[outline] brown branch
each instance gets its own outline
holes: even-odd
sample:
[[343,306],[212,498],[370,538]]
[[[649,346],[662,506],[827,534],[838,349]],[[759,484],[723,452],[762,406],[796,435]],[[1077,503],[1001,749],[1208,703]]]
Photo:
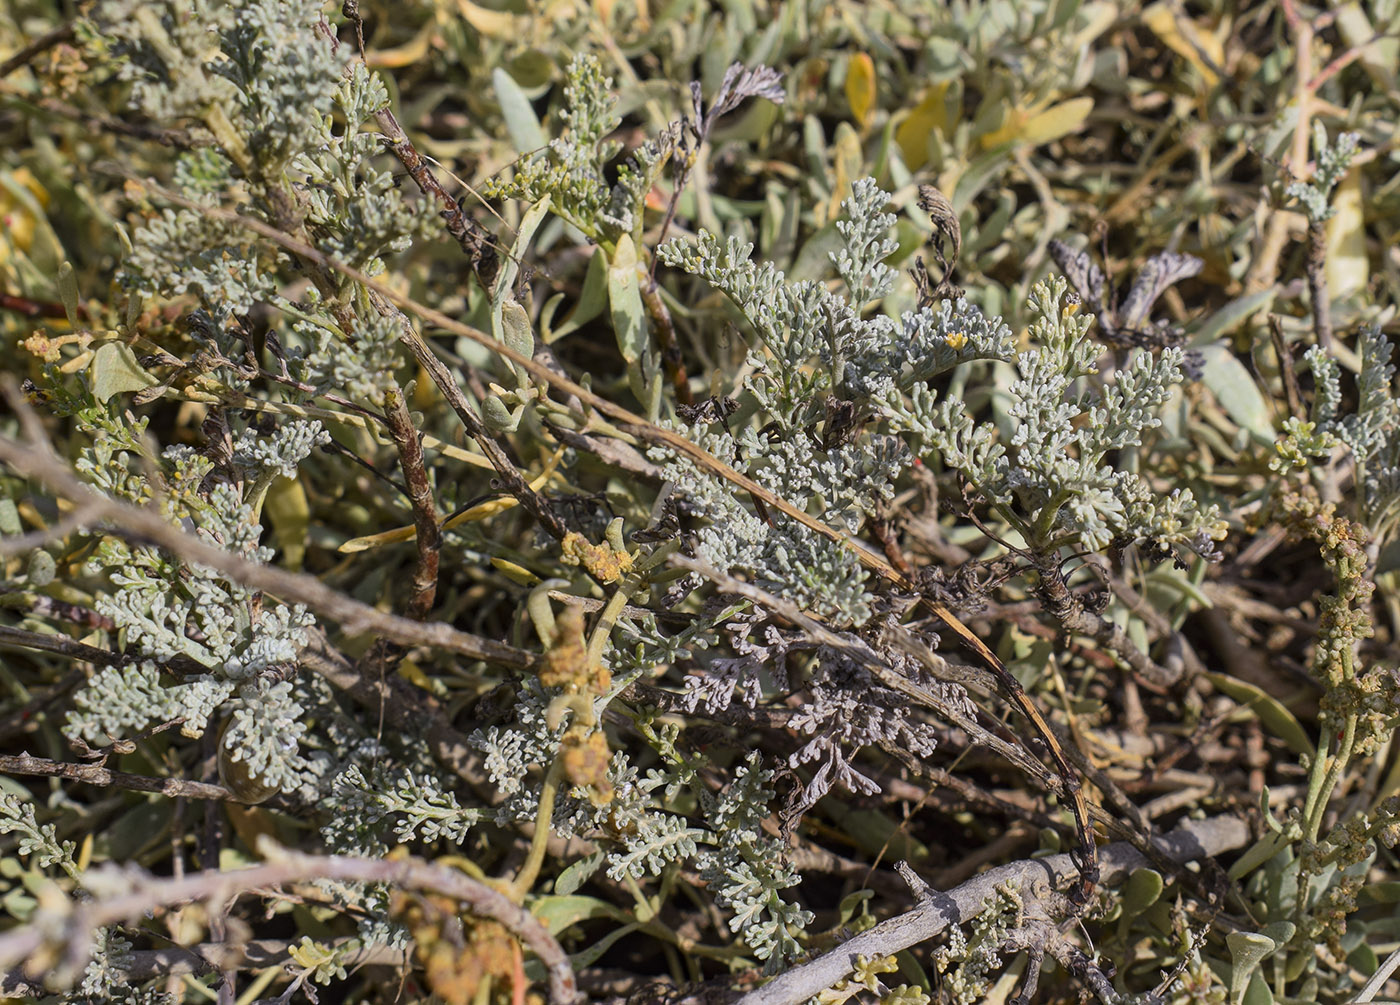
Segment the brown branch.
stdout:
[[40,36],[22,47],[9,57],[0,62],[0,78],[4,78],[21,67],[26,65],[36,56],[49,49],[72,40],[75,36],[74,23],[70,21]]
[[[80,506],[92,507],[112,534],[134,542],[156,544],[188,562],[207,565],[237,583],[304,605],[336,624],[348,635],[374,635],[406,645],[423,645],[518,669],[528,669],[537,659],[532,653],[456,629],[447,623],[423,623],[383,612],[338,592],[311,575],[291,572],[246,560],[180,529],[152,510],[100,496],[79,479],[42,441],[29,445],[0,436],[0,462]],[[32,411],[14,391],[12,381],[8,398],[13,409],[32,418]]]
[[[43,594],[25,591],[0,595],[0,609],[23,610],[35,615],[76,625],[86,628],[113,632],[117,627],[112,619],[89,608],[69,602],[55,599]],[[0,555],[8,554],[8,545],[14,539],[0,538]]]
[[478,281],[483,289],[490,290],[496,281],[500,266],[499,258],[488,237],[438,180],[426,161],[412,144],[391,110],[385,108],[375,114],[376,121],[389,143],[390,147],[423,193],[437,200],[443,208],[439,215],[444,219],[446,229],[467,256]]
[[1333,341],[1333,328],[1330,309],[1330,294],[1326,271],[1327,243],[1325,221],[1310,220],[1307,232],[1307,254],[1305,262],[1305,269],[1316,342],[1324,351],[1331,352]]
[[0,773],[6,774],[60,778],[105,787],[112,787],[192,799],[240,801],[236,795],[222,786],[174,778],[157,778],[111,770],[96,764],[81,764],[69,762],[58,762],[25,753],[17,756],[0,755]]
[[677,338],[673,319],[659,293],[653,270],[648,276],[642,288],[643,303],[660,347],[663,367],[675,391],[677,401],[683,405],[693,405],[694,401]]
[[425,468],[422,447],[401,390],[395,389],[389,396],[386,411],[389,432],[397,447],[411,505],[416,532],[417,562],[413,578],[412,593],[405,612],[406,616],[416,621],[424,621],[432,609],[436,593],[442,537],[429,478]]
[[[504,488],[519,501],[520,505],[556,540],[562,540],[569,531],[547,500],[532,488],[521,472],[506,454],[494,436],[488,431],[451,373],[405,316],[400,315],[403,319],[401,339],[433,381],[458,417],[468,435],[472,437],[500,476]],[[388,289],[355,270],[350,270],[371,283],[371,295],[402,309],[397,295],[390,295]],[[482,331],[485,344],[510,358],[526,359]],[[543,367],[530,358],[527,369]]]
[[[759,989],[741,997],[735,1005],[797,1005],[850,975],[857,954],[872,959],[891,955],[937,936],[950,925],[964,923],[979,915],[997,895],[997,888],[1009,882],[1019,882],[1023,897],[1046,898],[1071,886],[1077,869],[1070,854],[1060,854],[1045,858],[1016,862],[987,871],[947,892],[928,891],[915,909],[882,922],[815,959],[783,973]],[[1164,857],[1179,863],[1198,860],[1242,847],[1251,839],[1246,822],[1226,816],[1202,821],[1190,821],[1155,842]],[[1151,864],[1136,848],[1121,842],[1108,845],[1102,851],[1100,861],[1106,882],[1119,882],[1134,870]]]
[[[9,967],[48,952],[63,953],[60,972],[75,973],[86,963],[93,930],[143,916],[159,906],[201,901],[226,904],[240,895],[264,888],[323,879],[385,883],[402,888],[430,891],[457,900],[476,916],[498,921],[536,954],[547,969],[550,1001],[556,1005],[573,1005],[579,998],[574,974],[565,951],[537,918],[496,890],[457,871],[408,857],[393,861],[342,856],[312,856],[281,849],[266,841],[261,849],[269,861],[262,865],[235,871],[208,870],[181,878],[161,879],[133,869],[126,872],[127,890],[99,899],[63,903],[54,907],[41,907],[25,926],[0,935],[0,967]],[[118,886],[118,876],[107,876],[107,889]],[[57,931],[62,939],[56,946],[48,942]]]
[[106,666],[112,666],[131,661],[131,657],[82,643],[63,635],[39,633],[0,625],[0,645],[8,645],[26,649],[51,653]]
[[1160,687],[1168,687],[1177,683],[1182,675],[1180,670],[1175,672],[1155,662],[1134,643],[1119,625],[1087,609],[1069,589],[1058,567],[1058,557],[1054,555],[1036,555],[1035,559],[1039,580],[1036,589],[1047,610],[1068,634],[1087,635],[1118,657],[1150,684]]

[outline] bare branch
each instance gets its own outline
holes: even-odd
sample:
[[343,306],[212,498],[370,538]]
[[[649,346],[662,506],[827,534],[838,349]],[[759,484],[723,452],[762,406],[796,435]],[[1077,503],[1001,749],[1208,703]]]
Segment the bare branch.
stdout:
[[73,21],[68,21],[33,40],[22,47],[12,55],[0,62],[0,78],[4,78],[17,69],[28,64],[34,57],[58,45],[71,41],[75,38],[75,27]]
[[157,793],[168,796],[198,799],[241,801],[235,794],[220,785],[173,778],[158,778],[107,769],[99,764],[82,764],[49,760],[25,753],[17,756],[0,755],[0,773],[6,774],[62,778],[94,785]]
[[[963,923],[977,916],[996,895],[997,888],[1008,882],[1018,882],[1024,895],[1043,897],[1071,886],[1078,871],[1069,853],[1017,862],[987,871],[946,893],[932,893],[912,910],[881,923],[815,959],[783,973],[759,989],[741,997],[735,1005],[798,1005],[851,974],[853,961],[859,954],[871,959],[891,955],[932,938],[951,925]],[[1201,821],[1189,821],[1156,841],[1163,855],[1176,862],[1188,862],[1243,847],[1251,838],[1245,821],[1227,816]],[[1149,864],[1147,859],[1128,843],[1115,843],[1102,848],[1100,863],[1106,883],[1124,879],[1132,870]]]
[[[471,914],[499,922],[540,958],[547,970],[550,1001],[556,1005],[571,1005],[579,1000],[575,977],[567,955],[538,919],[495,889],[460,872],[409,857],[393,861],[340,856],[312,856],[285,850],[265,842],[262,850],[269,860],[263,865],[231,872],[208,870],[180,878],[154,878],[139,870],[105,871],[97,879],[104,888],[116,891],[105,897],[40,907],[25,926],[0,935],[0,967],[12,967],[47,949],[65,953],[62,969],[73,973],[84,964],[93,931],[105,926],[133,920],[160,906],[201,901],[225,903],[254,890],[322,879],[386,883],[397,887],[437,893],[461,902]],[[58,946],[45,945],[57,933],[63,940]]]
[[[528,669],[537,658],[532,653],[456,629],[445,623],[424,623],[382,612],[342,594],[310,575],[295,573],[245,560],[178,528],[153,511],[99,495],[76,477],[70,468],[41,444],[28,445],[0,436],[0,462],[100,517],[112,534],[134,541],[154,543],[187,561],[209,566],[235,582],[306,606],[337,625],[348,635],[370,634],[406,645],[423,645],[518,669]],[[16,393],[8,395],[13,408],[33,414]]]
[[413,578],[412,591],[405,615],[416,621],[424,621],[432,608],[436,593],[442,535],[435,507],[430,479],[425,468],[422,446],[401,390],[396,389],[391,395],[386,412],[389,430],[398,451],[412,509],[416,533],[417,562]]

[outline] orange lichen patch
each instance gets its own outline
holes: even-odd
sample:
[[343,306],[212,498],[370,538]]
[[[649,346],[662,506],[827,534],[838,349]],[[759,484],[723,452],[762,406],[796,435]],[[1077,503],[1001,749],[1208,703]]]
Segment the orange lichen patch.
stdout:
[[607,777],[611,754],[605,734],[600,730],[588,732],[581,726],[574,726],[563,737],[560,753],[565,776],[572,784],[588,788],[594,805],[602,806],[612,801],[614,794],[614,786]]
[[504,926],[495,921],[463,918],[455,901],[438,895],[414,896],[399,892],[394,895],[391,905],[392,915],[411,932],[415,943],[415,955],[423,967],[426,981],[433,992],[447,1002],[472,1002],[484,980],[506,981],[515,975],[518,950],[516,940]]
[[562,543],[562,560],[567,564],[580,564],[593,576],[602,583],[613,583],[632,570],[633,560],[629,553],[616,551],[607,543],[593,545],[578,532],[568,532]]
[[603,694],[611,685],[611,674],[603,665],[589,664],[582,609],[570,604],[556,617],[555,634],[549,649],[545,654],[539,672],[540,683],[547,687],[559,688],[569,692]]

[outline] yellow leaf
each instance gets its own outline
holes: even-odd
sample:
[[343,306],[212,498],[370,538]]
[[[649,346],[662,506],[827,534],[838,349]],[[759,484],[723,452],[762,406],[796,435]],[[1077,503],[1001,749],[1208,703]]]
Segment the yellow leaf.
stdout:
[[301,482],[297,479],[277,477],[269,487],[263,504],[263,513],[267,518],[272,530],[273,543],[282,553],[283,564],[292,571],[298,571],[303,567],[310,517],[308,500]]
[[[343,554],[355,553],[416,539],[416,526],[409,525],[349,540],[343,543],[337,550]],[[514,507],[519,503],[514,496],[506,496],[481,503],[451,517],[442,523],[442,529],[447,530],[468,522],[483,520]],[[564,452],[563,447],[550,457],[541,473],[529,482],[530,487],[536,491],[542,489],[557,467]]]
[[395,543],[399,543],[416,539],[416,528],[412,526],[403,526],[387,531],[364,536],[349,540],[339,546],[338,551],[343,554],[357,553]]
[[845,82],[845,94],[856,123],[863,131],[866,127],[875,102],[877,86],[875,68],[872,58],[866,53],[857,53],[850,60]]
[[980,141],[983,148],[990,149],[1011,141],[1032,146],[1037,146],[1062,137],[1080,128],[1093,108],[1093,98],[1080,97],[1039,110],[1013,108],[1007,114],[1004,124],[998,129],[983,136]]
[[27,168],[22,167],[10,172],[0,173],[0,236],[0,265],[9,260],[12,249],[27,253],[33,244],[37,223],[36,211],[47,207],[50,197],[46,190]]
[[521,566],[517,564],[501,558],[494,557],[490,560],[494,567],[508,578],[519,585],[532,587],[541,582],[538,576]]
[[411,659],[406,658],[400,662],[397,673],[401,677],[417,687],[430,692],[434,692],[440,689],[435,689],[432,679]]
[[1209,32],[1201,30],[1192,20],[1179,17],[1171,4],[1158,1],[1142,11],[1142,21],[1167,47],[1187,61],[1199,74],[1207,90],[1214,87],[1220,78],[1211,65],[1223,67],[1225,60],[1224,49],[1219,39]]
[[927,164],[929,157],[929,139],[935,131],[947,136],[949,129],[946,105],[946,97],[950,84],[946,81],[935,84],[926,91],[919,103],[907,115],[895,130],[895,139],[901,150],[906,167],[911,171],[915,171]]
[[1343,299],[1363,289],[1367,284],[1370,272],[1365,239],[1364,203],[1359,170],[1352,170],[1343,178],[1334,191],[1331,204],[1336,213],[1326,222],[1326,256],[1325,273],[1331,298]]
[[428,56],[434,36],[438,29],[437,23],[429,19],[415,36],[402,45],[387,49],[372,49],[366,52],[365,57],[366,66],[371,69],[397,69],[420,62]]
[[1022,131],[1021,140],[1032,146],[1037,146],[1060,138],[1080,128],[1093,109],[1094,102],[1092,97],[1081,97],[1057,104],[1029,118]]
[[863,151],[859,137],[849,124],[844,122],[837,125],[833,144],[834,162],[834,182],[830,199],[827,207],[826,222],[838,219],[841,214],[841,202],[849,196],[853,181],[862,175]]
[[500,40],[516,41],[527,36],[522,24],[525,19],[511,14],[482,7],[467,0],[457,0],[457,6],[464,20],[481,35]]

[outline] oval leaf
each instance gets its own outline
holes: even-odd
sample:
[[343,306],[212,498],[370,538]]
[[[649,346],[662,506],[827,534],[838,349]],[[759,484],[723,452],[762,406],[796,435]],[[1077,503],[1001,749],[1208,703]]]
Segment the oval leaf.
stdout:
[[1058,104],[1028,118],[1023,125],[1017,138],[1024,143],[1035,146],[1053,141],[1081,128],[1093,108],[1094,102],[1092,97],[1080,97]]
[[867,53],[857,53],[850,60],[845,82],[845,94],[855,122],[862,130],[866,129],[876,96],[876,70],[872,59]]
[[627,363],[631,364],[640,359],[645,344],[646,328],[643,303],[641,298],[637,256],[631,236],[623,234],[612,257],[608,273],[608,286],[610,313],[619,349]]
[[523,154],[544,147],[547,141],[538,119],[529,100],[514,79],[502,68],[498,67],[492,71],[493,85],[511,141],[517,152]]
[[132,349],[123,342],[107,342],[95,350],[90,364],[89,373],[93,393],[98,402],[105,403],[118,394],[138,391],[158,385],[159,381],[140,366]]
[[1200,351],[1205,361],[1202,381],[1213,393],[1223,409],[1236,424],[1245,429],[1260,443],[1273,444],[1275,436],[1270,410],[1248,370],[1223,344],[1203,346]]

